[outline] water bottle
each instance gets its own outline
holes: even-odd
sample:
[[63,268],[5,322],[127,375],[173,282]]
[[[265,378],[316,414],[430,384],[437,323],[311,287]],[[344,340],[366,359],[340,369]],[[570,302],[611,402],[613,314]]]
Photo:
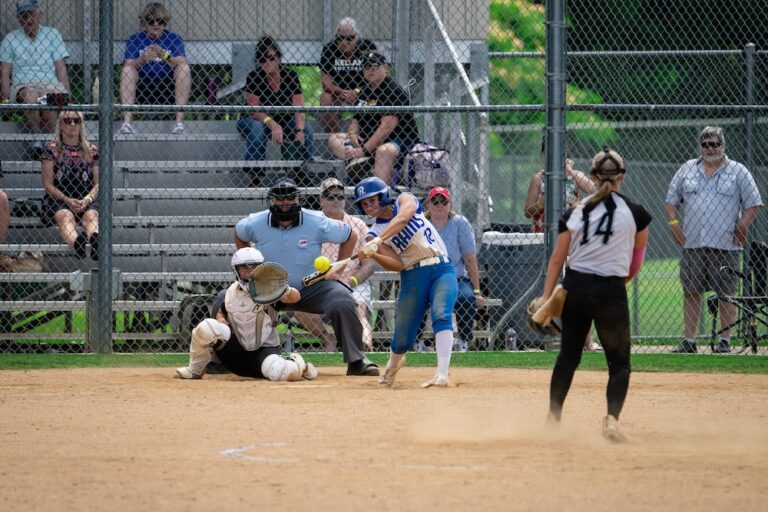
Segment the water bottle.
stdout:
[[516,331],[512,328],[508,328],[505,333],[505,349],[511,351],[518,351],[517,335]]

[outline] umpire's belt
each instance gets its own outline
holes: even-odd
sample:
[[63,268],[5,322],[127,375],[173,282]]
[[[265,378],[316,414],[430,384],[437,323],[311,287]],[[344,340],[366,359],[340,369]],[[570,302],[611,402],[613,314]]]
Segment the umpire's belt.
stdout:
[[448,256],[439,256],[437,257],[427,258],[419,261],[410,266],[403,269],[404,270],[410,270],[422,267],[430,266],[449,262]]

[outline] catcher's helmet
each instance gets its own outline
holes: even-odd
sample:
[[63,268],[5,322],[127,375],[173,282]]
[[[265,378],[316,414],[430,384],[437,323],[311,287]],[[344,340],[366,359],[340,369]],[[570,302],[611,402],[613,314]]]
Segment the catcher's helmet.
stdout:
[[378,195],[379,202],[383,207],[391,204],[392,200],[390,187],[381,179],[377,177],[369,177],[359,182],[355,187],[355,203],[362,214],[366,215],[360,203],[363,199],[369,198]]
[[249,264],[259,264],[264,262],[264,257],[260,251],[252,247],[246,247],[236,251],[232,257],[231,262],[231,268],[239,285],[243,291],[248,291],[248,281],[242,279],[239,274],[238,269],[239,266]]

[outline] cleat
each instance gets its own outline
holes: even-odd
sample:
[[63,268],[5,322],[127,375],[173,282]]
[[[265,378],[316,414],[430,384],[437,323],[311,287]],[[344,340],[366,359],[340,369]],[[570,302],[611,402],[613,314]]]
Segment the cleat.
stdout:
[[431,387],[441,387],[446,388],[451,386],[450,382],[448,377],[440,374],[436,374],[432,379],[421,384],[421,388],[424,389]]
[[681,345],[681,346],[671,351],[673,353],[684,353],[693,354],[697,353],[697,349],[696,342],[692,341],[684,340]]
[[392,388],[394,383],[395,377],[399,370],[401,369],[405,362],[405,357],[403,357],[397,365],[392,367],[388,366],[386,368],[383,375],[380,378],[378,383],[379,387],[384,388]]
[[605,439],[614,443],[625,443],[629,441],[628,436],[623,431],[617,419],[613,415],[608,415],[603,419],[602,434]]
[[178,369],[177,367],[175,377],[176,378],[187,380],[197,380],[202,379],[203,374],[198,374],[194,373],[187,367],[183,367]]
[[302,373],[302,378],[306,380],[314,380],[317,378],[318,374],[317,368],[311,363],[306,363],[306,370]]

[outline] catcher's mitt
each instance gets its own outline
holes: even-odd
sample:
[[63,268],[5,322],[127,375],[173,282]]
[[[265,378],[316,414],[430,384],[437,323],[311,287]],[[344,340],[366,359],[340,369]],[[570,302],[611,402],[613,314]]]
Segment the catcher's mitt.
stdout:
[[251,297],[254,302],[260,304],[269,304],[275,302],[283,296],[289,287],[287,271],[281,265],[271,262],[264,262],[255,268],[250,274],[249,291]]

